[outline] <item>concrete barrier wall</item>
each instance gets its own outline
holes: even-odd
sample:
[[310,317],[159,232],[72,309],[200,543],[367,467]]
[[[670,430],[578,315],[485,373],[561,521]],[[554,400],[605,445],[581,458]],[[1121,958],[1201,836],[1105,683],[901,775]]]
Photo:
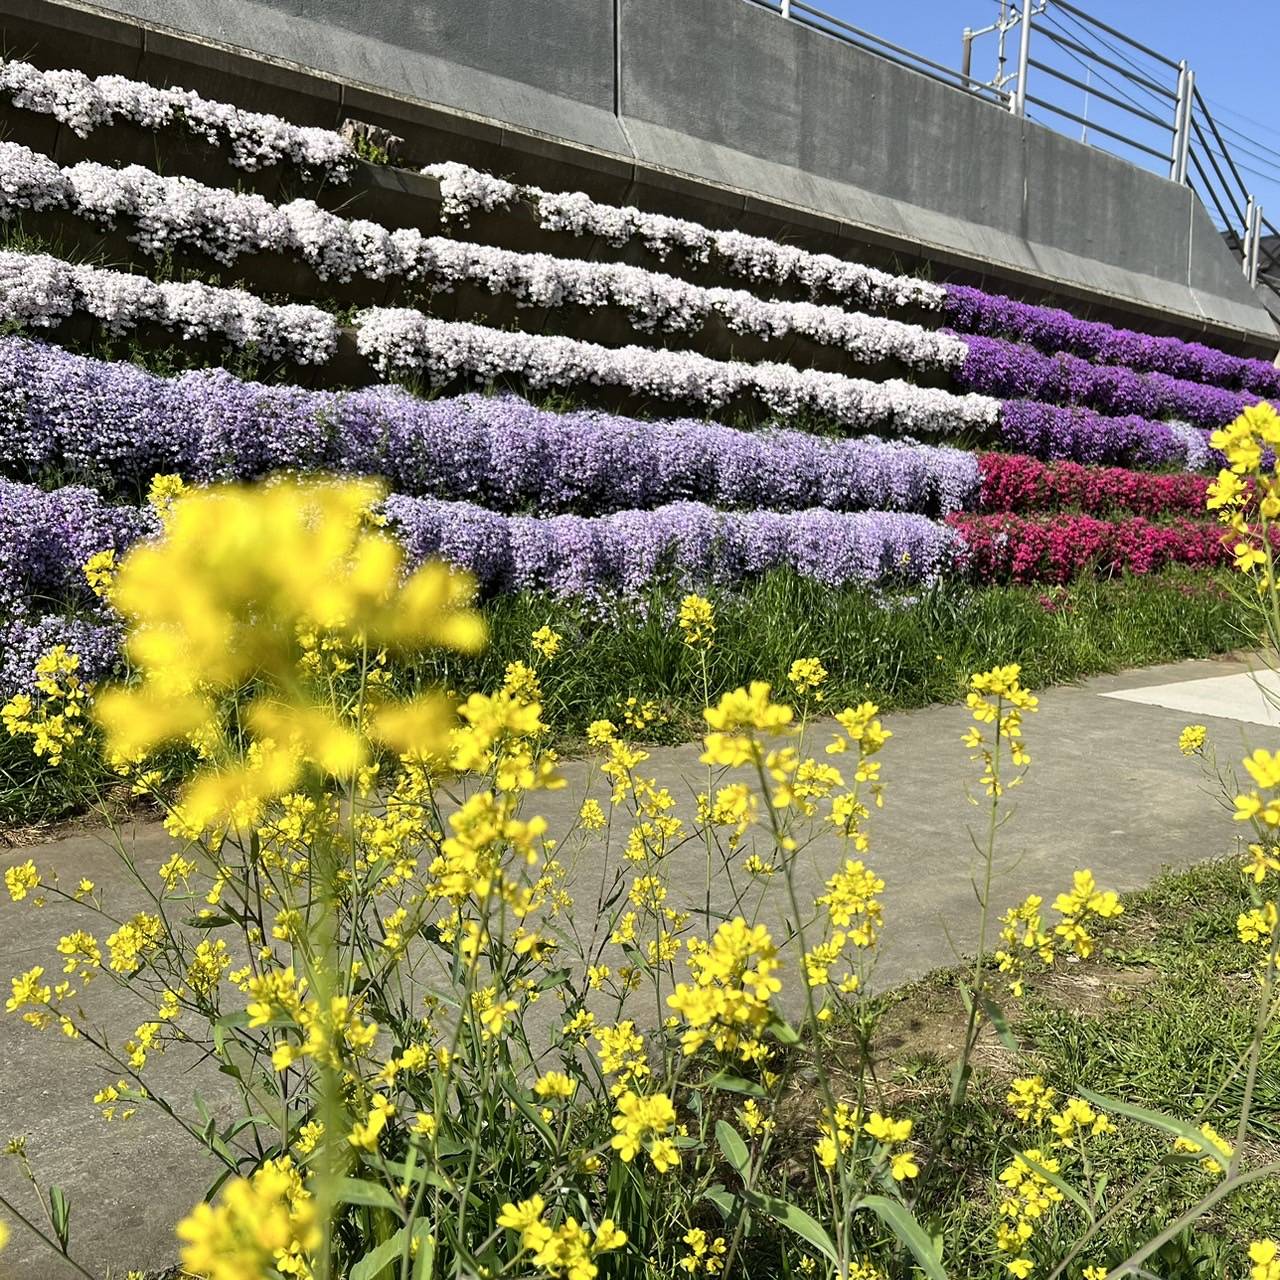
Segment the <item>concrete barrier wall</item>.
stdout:
[[[1277,331],[1194,194],[1153,174],[742,0],[100,0],[0,0],[6,47],[22,51],[24,33],[64,25],[127,45],[136,40],[136,75],[177,80],[184,56],[197,88],[214,72],[256,85],[252,104],[328,124],[347,113],[420,128],[458,156],[549,185],[574,177],[596,194],[753,229],[796,227],[807,239],[858,257],[853,241],[962,274],[1083,301],[1119,317],[1138,314],[1184,331],[1201,330],[1273,356]],[[236,51],[267,57],[276,65],[255,78]],[[52,66],[48,39],[33,56]]]

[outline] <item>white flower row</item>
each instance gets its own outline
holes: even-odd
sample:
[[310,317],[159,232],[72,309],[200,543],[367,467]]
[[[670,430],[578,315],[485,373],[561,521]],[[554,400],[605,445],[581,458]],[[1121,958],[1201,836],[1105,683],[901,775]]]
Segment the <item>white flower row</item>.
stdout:
[[693,262],[713,264],[755,282],[800,284],[814,294],[824,291],[866,305],[897,307],[912,305],[933,310],[941,309],[946,292],[942,286],[910,277],[895,275],[827,254],[813,252],[742,232],[712,229],[692,221],[643,211],[634,207],[603,204],[581,192],[551,193],[534,186],[521,186],[453,161],[426,166],[423,172],[440,182],[445,215],[464,220],[471,212],[507,209],[522,198],[532,205],[543,229],[598,237],[617,247],[637,238],[661,260],[678,248]]
[[[545,229],[600,236],[616,246],[637,238],[662,259],[677,247],[695,262],[711,262],[755,282],[797,282],[814,293],[826,291],[866,305],[941,308],[945,290],[940,286],[740,232],[711,229],[692,221],[594,201],[583,193],[551,193],[534,186],[520,186],[449,161],[423,170],[440,181],[447,214],[462,218],[471,211],[505,209],[520,198],[532,202]],[[106,75],[92,79],[77,70],[46,71],[22,60],[0,60],[0,92],[20,108],[53,116],[82,137],[121,118],[144,128],[157,129],[180,123],[212,144],[227,147],[233,165],[252,171],[283,162],[324,171],[332,181],[348,180],[357,156],[350,142],[335,130],[295,125],[274,115],[247,111],[177,87],[164,89],[120,76]]]
[[[877,382],[768,362],[756,364],[716,360],[690,352],[629,346],[617,349],[567,338],[502,331],[475,324],[435,320],[415,310],[373,307],[356,316],[357,348],[382,374],[424,372],[436,383],[464,377],[486,382],[505,376],[521,377],[531,387],[606,385],[668,401],[722,405],[738,396],[751,396],[783,416],[809,409],[855,428],[889,425],[909,433],[981,431],[996,424],[1001,401],[981,394],[956,394],[895,379]],[[0,252],[0,313],[15,323],[41,328],[54,327],[78,312],[90,314],[114,336],[151,322],[177,331],[185,340],[219,339],[305,364],[322,364],[334,355],[340,333],[332,314],[310,305],[270,305],[244,291],[198,283],[156,283],[143,276],[75,264],[47,255]]]
[[500,376],[518,376],[533,388],[587,384],[608,385],[664,400],[720,406],[738,396],[749,395],[781,415],[813,410],[856,429],[891,424],[904,433],[981,431],[997,424],[999,400],[980,394],[956,394],[895,379],[877,382],[768,362],[756,364],[720,361],[689,352],[631,346],[616,349],[567,338],[497,330],[473,324],[435,320],[411,309],[373,307],[356,316],[358,348],[381,373],[424,373],[437,384],[468,376],[484,383]]
[[269,357],[288,357],[302,364],[321,364],[335,353],[340,330],[332,314],[308,305],[269,305],[245,291],[211,286],[197,282],[159,284],[143,276],[75,264],[48,255],[0,252],[0,312],[7,320],[38,328],[53,328],[79,311],[91,315],[116,337],[142,324],[153,323],[174,330],[189,342],[218,337],[240,348],[253,347]]
[[773,340],[796,334],[843,350],[866,364],[894,358],[912,367],[954,369],[964,361],[968,348],[961,339],[913,324],[817,304],[766,301],[745,290],[700,287],[670,275],[633,266],[522,253],[424,235],[415,228],[390,231],[376,222],[344,219],[305,199],[278,206],[257,195],[210,187],[183,177],[165,177],[137,164],[120,170],[89,161],[67,168],[21,145],[0,142],[0,219],[24,210],[62,207],[109,226],[126,217],[136,226],[131,238],[147,253],[160,254],[175,248],[194,248],[228,265],[246,252],[288,252],[307,262],[322,279],[405,277],[449,292],[464,282],[514,297],[521,305],[554,308],[568,304],[620,307],[638,330],[691,331],[715,314],[733,331]]
[[53,116],[82,137],[120,118],[146,129],[159,129],[179,123],[212,144],[228,148],[232,165],[251,171],[284,162],[322,171],[332,180],[346,181],[357,157],[350,143],[334,130],[294,125],[275,115],[247,111],[176,87],[164,89],[120,76],[106,75],[92,79],[76,70],[45,71],[21,60],[0,61],[0,91],[19,108]]

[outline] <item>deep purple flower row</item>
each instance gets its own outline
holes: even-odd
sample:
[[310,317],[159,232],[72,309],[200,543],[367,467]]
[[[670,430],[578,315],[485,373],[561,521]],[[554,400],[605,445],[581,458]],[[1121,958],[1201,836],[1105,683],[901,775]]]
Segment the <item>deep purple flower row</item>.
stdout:
[[1215,429],[1233,420],[1244,407],[1257,402],[1258,397],[1248,392],[1232,391],[1155,372],[1141,374],[1127,367],[1095,364],[1071,353],[1045,355],[1028,346],[991,337],[969,336],[967,358],[953,376],[963,388],[1006,398],[1014,397],[1087,406],[1108,414],[1134,414],[1149,418],[1183,418],[1202,428]]
[[1252,392],[1263,397],[1280,395],[1280,369],[1262,360],[1235,356],[1203,344],[1166,336],[1155,336],[1101,322],[1079,319],[1062,309],[1029,304],[969,286],[948,285],[943,306],[947,323],[967,335],[980,334],[1017,340],[1049,353],[1068,352],[1108,365],[1126,366],[1133,370],[1165,374],[1172,377]]

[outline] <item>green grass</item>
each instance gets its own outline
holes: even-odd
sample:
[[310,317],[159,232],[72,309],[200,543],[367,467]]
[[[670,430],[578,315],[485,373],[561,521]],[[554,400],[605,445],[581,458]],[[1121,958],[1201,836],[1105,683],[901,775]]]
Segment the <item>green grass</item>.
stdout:
[[[1259,988],[1252,965],[1257,956],[1236,938],[1236,917],[1252,903],[1234,859],[1164,876],[1147,891],[1126,897],[1126,910],[1092,959],[1030,982],[1025,1000],[1003,1004],[1020,1052],[981,1051],[969,1099],[914,1210],[921,1221],[946,1239],[949,1273],[973,1278],[1005,1274],[992,1255],[992,1178],[1016,1150],[1043,1145],[1045,1133],[1016,1119],[1004,1101],[1010,1077],[1037,1074],[1066,1097],[1083,1088],[1188,1121],[1205,1114],[1223,1136],[1233,1136],[1243,1091],[1236,1068],[1254,1033]],[[1112,1217],[1066,1275],[1074,1278],[1086,1263],[1114,1265],[1202,1198],[1219,1180],[1190,1159],[1170,1161],[1170,1138],[1120,1116],[1118,1136],[1090,1141],[1090,1175]],[[950,1054],[929,1049],[930,1040],[945,1046],[962,1006],[957,974],[946,972],[884,997],[877,1012],[882,1031],[912,1027],[906,1046],[891,1037],[877,1070],[898,1113],[913,1115],[920,1135],[929,1134],[942,1113],[951,1067]],[[1247,1274],[1244,1250],[1251,1239],[1275,1234],[1280,1218],[1280,1176],[1256,1182],[1223,1200],[1146,1265],[1163,1280],[1196,1280]],[[1262,1044],[1247,1161],[1253,1166],[1280,1160],[1280,1025],[1273,1019]],[[1084,1212],[1066,1203],[1055,1210],[1032,1251],[1040,1263],[1034,1275],[1047,1275],[1084,1230]],[[1066,1181],[1083,1191],[1079,1165],[1069,1168]]]
[[[974,588],[950,581],[911,597],[889,596],[858,588],[832,591],[792,573],[778,572],[738,592],[715,597],[718,632],[708,663],[711,694],[760,678],[784,690],[788,668],[796,657],[818,656],[829,670],[825,702],[838,706],[869,699],[890,711],[952,701],[961,696],[970,673],[997,663],[1022,662],[1025,682],[1037,688],[1122,668],[1218,653],[1253,643],[1242,607],[1230,596],[1224,577],[1174,570],[1150,576],[1080,581],[1066,588],[1008,587]],[[481,658],[417,663],[418,678],[443,680],[454,688],[493,687],[509,661],[530,659],[529,635],[545,622],[562,633],[566,643],[542,678],[548,719],[572,735],[596,717],[613,715],[630,694],[658,701],[665,719],[648,733],[659,740],[684,740],[699,730],[703,691],[700,663],[683,645],[674,619],[680,593],[663,591],[638,608],[619,608],[601,618],[579,607],[526,596],[503,598],[486,605],[493,641]]]
[[[1252,643],[1244,612],[1227,590],[1225,577],[1171,569],[1148,577],[1084,580],[1065,588],[971,587],[948,581],[913,597],[888,596],[860,588],[833,591],[788,572],[778,572],[736,593],[716,595],[717,632],[708,672],[711,696],[758,678],[785,690],[787,670],[797,657],[817,656],[829,670],[826,704],[837,707],[870,699],[890,711],[958,700],[970,672],[998,663],[1022,662],[1025,683],[1038,688],[1120,668],[1209,655]],[[553,663],[540,667],[546,718],[569,750],[594,718],[621,719],[622,704],[631,696],[656,702],[660,717],[638,736],[654,742],[688,741],[702,730],[703,684],[699,660],[683,645],[675,620],[681,593],[663,589],[640,604],[596,610],[530,595],[502,597],[484,605],[492,640],[484,654],[468,660],[445,654],[415,660],[396,673],[403,688],[438,682],[462,692],[497,688],[509,661],[531,659],[530,634],[545,623],[562,633],[565,642]],[[115,781],[87,751],[57,772],[40,766],[24,742],[0,737],[0,827],[49,821],[94,804]]]

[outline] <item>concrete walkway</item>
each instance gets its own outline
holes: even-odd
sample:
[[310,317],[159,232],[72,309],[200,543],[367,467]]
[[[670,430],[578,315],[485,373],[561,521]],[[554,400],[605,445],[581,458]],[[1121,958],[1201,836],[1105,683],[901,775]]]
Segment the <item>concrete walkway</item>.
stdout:
[[[1202,776],[1198,762],[1179,755],[1177,734],[1188,721],[1207,724],[1220,760],[1230,765],[1255,746],[1280,747],[1280,716],[1251,682],[1245,661],[1222,659],[1149,668],[1042,692],[1039,712],[1025,721],[1033,767],[1016,797],[1016,814],[1000,834],[998,902],[1010,905],[1032,891],[1051,897],[1069,885],[1074,868],[1089,866],[1102,884],[1124,891],[1143,886],[1167,866],[1180,867],[1234,850],[1239,830]],[[73,1240],[98,1269],[161,1266],[174,1256],[172,1224],[203,1192],[210,1170],[168,1120],[150,1108],[126,1124],[104,1125],[89,1099],[115,1076],[96,1064],[94,1052],[49,1032],[41,1036],[9,1015],[0,1019],[0,1138],[26,1133],[31,1159],[45,1180],[61,1183],[73,1201]],[[886,926],[876,980],[881,988],[954,962],[977,941],[978,914],[972,881],[974,858],[966,827],[983,819],[967,799],[978,774],[959,738],[969,722],[964,707],[936,707],[886,718],[894,736],[882,752],[886,808],[873,814],[868,862],[885,880]],[[39,963],[56,973],[56,942],[81,913],[72,905],[32,910],[0,902],[0,978]],[[87,874],[123,903],[127,892],[106,832],[76,835],[32,850],[0,851],[0,866],[30,856],[68,881]],[[706,776],[695,745],[653,750],[643,769],[670,787],[686,816]],[[19,1229],[0,1263],[0,1280],[57,1279],[74,1273],[34,1247]],[[589,766],[570,763],[566,790],[539,798],[555,834],[587,793],[603,794]],[[198,1089],[217,1111],[226,1096],[223,1077],[171,1055],[165,1065],[180,1098]],[[802,896],[817,893],[839,857],[835,840],[826,836],[804,850],[798,874]],[[172,846],[159,827],[139,825],[123,833],[141,866],[159,866]],[[678,853],[670,880],[688,888],[688,906],[702,901],[706,865],[700,849]],[[95,1005],[110,1026],[130,1030],[143,1011],[128,1008],[132,998],[100,984]],[[594,894],[602,871],[599,858],[585,858],[573,869],[570,890]],[[31,1205],[14,1163],[0,1162],[0,1189]],[[579,905],[585,929],[594,922]]]

